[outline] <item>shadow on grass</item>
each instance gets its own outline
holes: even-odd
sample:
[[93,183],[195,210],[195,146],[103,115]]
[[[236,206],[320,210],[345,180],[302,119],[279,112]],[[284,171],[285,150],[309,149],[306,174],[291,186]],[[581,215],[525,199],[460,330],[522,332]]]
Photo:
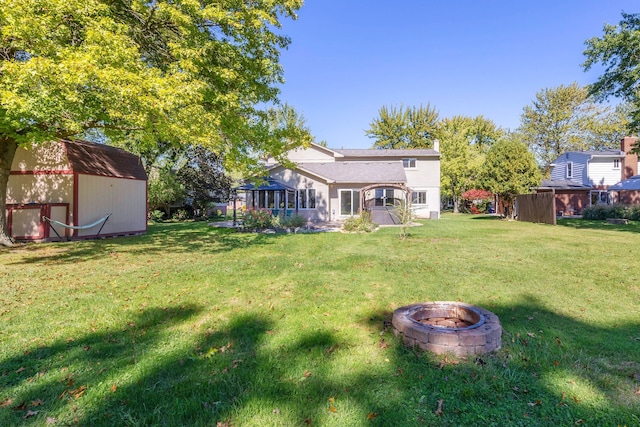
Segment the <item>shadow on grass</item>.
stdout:
[[[504,329],[502,350],[466,362],[407,350],[389,330],[390,313],[383,311],[354,313],[354,320],[369,331],[371,352],[381,354],[387,363],[353,365],[346,370],[337,364],[348,362],[352,348],[329,329],[300,331],[289,341],[279,341],[276,325],[268,314],[248,313],[237,315],[222,327],[212,327],[175,346],[166,342],[165,329],[186,327],[203,309],[194,307],[147,310],[118,330],[95,333],[50,346],[27,348],[25,353],[1,361],[0,401],[13,400],[0,409],[0,425],[43,425],[48,416],[63,424],[94,425],[201,425],[308,425],[387,425],[582,425],[634,425],[640,404],[633,392],[640,380],[639,322],[601,328],[547,310],[533,297],[516,306],[487,306],[501,318]],[[443,403],[441,416],[436,412],[440,399]]]
[[10,250],[26,251],[28,255],[17,261],[21,264],[26,263],[75,263],[107,258],[112,254],[124,251],[134,254],[142,253],[151,255],[156,254],[163,255],[167,253],[187,254],[192,253],[208,253],[212,254],[231,251],[258,245],[268,245],[281,238],[286,238],[286,235],[275,235],[251,233],[238,233],[233,229],[228,229],[213,227],[204,222],[195,222],[191,223],[164,223],[151,225],[146,235],[57,243],[35,244],[22,245]]
[[[394,360],[402,374],[395,380],[415,418],[408,414],[404,421],[410,425],[422,420],[429,425],[529,425],[640,425],[640,394],[640,321],[603,328],[547,310],[534,296],[526,296],[520,305],[512,306],[484,306],[499,316],[504,330],[501,349],[495,353],[477,356],[465,361],[403,348],[399,337],[393,338],[392,352]],[[372,327],[384,324],[389,330],[392,313],[381,311],[363,315],[363,322]],[[439,400],[443,401],[443,415],[435,422],[434,415]],[[424,411],[424,404],[428,405],[428,411]]]
[[627,224],[611,224],[604,220],[589,220],[577,218],[557,218],[557,225],[572,228],[578,229],[601,230],[627,232],[636,233],[640,233],[640,221],[631,221]]

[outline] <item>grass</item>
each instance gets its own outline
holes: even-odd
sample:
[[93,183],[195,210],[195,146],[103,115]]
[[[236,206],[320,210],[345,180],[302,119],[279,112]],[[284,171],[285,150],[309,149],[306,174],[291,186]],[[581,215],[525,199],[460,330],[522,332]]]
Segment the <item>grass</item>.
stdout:
[[[373,234],[256,235],[209,227],[204,223],[156,224],[145,236],[67,243],[26,245],[0,251],[0,425],[169,425],[222,426],[515,425],[640,425],[640,274],[636,266],[640,228],[636,223],[620,225],[562,219],[557,227],[458,215],[449,215],[410,229],[407,240],[398,238],[398,229],[384,228]],[[404,348],[388,327],[392,310],[410,303],[434,300],[458,300],[488,308],[500,317],[504,330],[502,349],[493,354],[465,360],[420,353]]]

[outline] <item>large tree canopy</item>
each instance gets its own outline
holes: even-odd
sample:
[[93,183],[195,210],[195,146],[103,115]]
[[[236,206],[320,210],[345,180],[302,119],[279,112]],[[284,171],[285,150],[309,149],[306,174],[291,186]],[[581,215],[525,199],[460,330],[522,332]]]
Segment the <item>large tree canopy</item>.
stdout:
[[383,106],[379,111],[379,116],[373,120],[365,134],[369,137],[375,139],[373,146],[380,149],[433,148],[434,133],[437,127],[439,113],[429,105],[425,106],[406,108],[402,106],[398,108],[394,106],[390,107]]
[[636,132],[640,129],[640,60],[640,14],[632,14],[622,13],[622,19],[618,25],[605,24],[602,37],[593,37],[585,42],[586,47],[584,54],[587,58],[583,65],[585,71],[597,64],[603,64],[604,72],[595,83],[589,86],[589,93],[601,101],[611,96],[618,97],[629,102],[632,106],[630,129]]
[[267,114],[256,109],[256,105],[275,101],[282,78],[278,54],[290,41],[278,33],[282,18],[294,17],[303,0],[279,0],[248,2],[232,0],[156,0],[3,0],[0,4],[0,241],[7,241],[5,210],[7,180],[16,148],[62,137],[81,135],[88,130],[96,129],[112,141],[134,140],[143,145],[156,146],[159,140],[177,144],[184,142],[208,147],[234,167],[255,167],[257,158],[269,155],[279,157],[298,142],[274,136],[270,131]]
[[442,194],[452,199],[454,212],[459,212],[459,203],[462,193],[476,186],[474,182],[477,178],[486,153],[495,141],[503,135],[504,131],[489,120],[481,116],[474,117],[455,116],[443,120],[439,123],[436,134],[440,143],[441,161],[441,184]]
[[504,214],[509,217],[513,217],[513,205],[517,195],[529,192],[531,188],[540,185],[541,175],[532,153],[528,150],[526,145],[516,139],[516,135],[511,134],[492,145],[487,154],[483,166],[480,180],[484,188],[499,196],[503,204]]
[[567,86],[561,85],[556,88],[547,88],[538,92],[532,104],[525,107],[521,119],[521,125],[518,131],[522,139],[533,153],[544,172],[548,173],[550,163],[564,152],[592,149],[613,148],[618,146],[620,139],[625,135],[628,122],[625,106],[621,105],[614,109],[597,105],[593,99],[589,97],[587,89],[574,83]]

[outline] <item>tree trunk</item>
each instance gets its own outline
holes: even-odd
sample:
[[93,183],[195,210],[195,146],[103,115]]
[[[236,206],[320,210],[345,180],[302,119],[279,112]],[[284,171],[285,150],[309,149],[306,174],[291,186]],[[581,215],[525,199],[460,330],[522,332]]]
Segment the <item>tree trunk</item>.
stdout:
[[8,180],[10,175],[11,167],[18,145],[16,140],[1,138],[0,141],[0,246],[11,246],[15,243],[8,232],[6,201],[7,197]]
[[456,187],[452,179],[451,189],[452,191],[453,209],[453,213],[459,213],[459,198],[456,193]]

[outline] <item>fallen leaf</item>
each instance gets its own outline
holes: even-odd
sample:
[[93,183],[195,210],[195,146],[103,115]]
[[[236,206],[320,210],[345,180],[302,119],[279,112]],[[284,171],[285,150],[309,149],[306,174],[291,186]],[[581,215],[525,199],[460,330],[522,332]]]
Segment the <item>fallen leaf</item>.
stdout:
[[24,371],[27,369],[23,367],[19,368],[19,369],[15,371],[15,373],[19,373]]
[[278,408],[275,408],[272,412],[275,414],[279,414],[280,412]]
[[308,419],[305,419],[304,423],[307,425],[311,425],[312,421],[311,418],[306,418]]
[[329,411],[333,413],[337,412],[337,410],[334,406],[330,406],[329,409]]
[[307,371],[305,371],[303,375],[306,379],[307,378],[312,375],[311,372]]
[[70,391],[69,390],[69,394],[73,396],[76,399],[80,398],[85,392],[86,391],[86,387],[87,386],[83,385],[78,388]]
[[12,409],[17,410],[25,410],[26,408],[26,403],[24,400],[22,403],[16,406],[12,407]]
[[335,398],[334,397],[331,397],[327,400],[331,403],[334,403],[335,402]]
[[57,423],[57,419],[52,417],[47,417],[46,421],[46,425],[50,425],[55,424]]
[[11,398],[7,398],[0,403],[0,407],[4,407],[3,408],[10,406],[12,404],[12,400]]
[[30,405],[32,407],[36,407],[40,406],[44,403],[41,399],[37,399],[37,400],[32,401]]
[[216,424],[216,427],[232,427],[228,420],[223,422],[218,421]]
[[640,388],[639,386],[638,390],[636,390],[634,394],[636,395],[640,395]]
[[265,334],[272,335],[275,333],[273,330],[269,330],[265,332],[267,333]]
[[377,418],[378,414],[374,412],[370,412],[367,416],[367,420],[373,420]]
[[530,337],[536,337],[535,333],[529,332],[527,332],[527,335]]
[[443,414],[443,399],[439,399],[437,403],[438,405],[436,410],[435,413],[438,416],[442,416]]
[[23,418],[29,418],[35,416],[40,412],[38,411],[29,410],[29,412],[28,410]]
[[555,337],[556,343],[560,346],[562,346],[562,341],[558,338],[560,337]]
[[111,386],[110,390],[111,392],[115,392],[117,391],[117,387],[115,384]]

